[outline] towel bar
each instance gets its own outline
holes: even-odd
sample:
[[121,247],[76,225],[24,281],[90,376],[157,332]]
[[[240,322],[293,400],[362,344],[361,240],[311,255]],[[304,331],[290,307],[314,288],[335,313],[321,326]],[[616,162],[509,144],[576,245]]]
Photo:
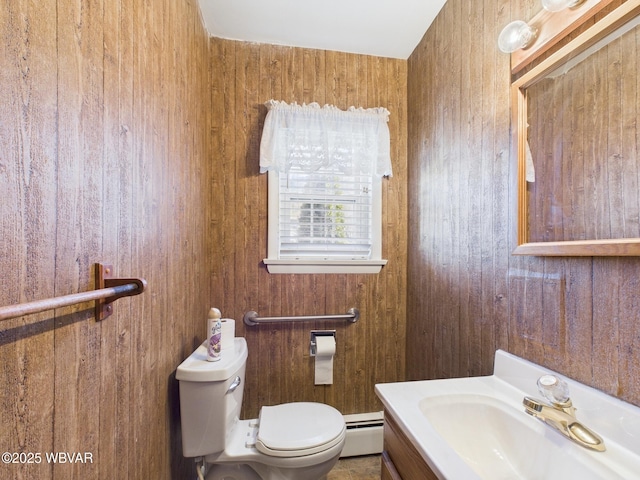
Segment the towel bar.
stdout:
[[122,297],[141,294],[146,289],[146,280],[139,278],[110,278],[113,270],[111,266],[98,263],[95,266],[96,290],[72,294],[8,306],[0,307],[0,321],[31,314],[68,306],[89,301],[96,301],[96,320],[102,320],[112,313],[112,302]]

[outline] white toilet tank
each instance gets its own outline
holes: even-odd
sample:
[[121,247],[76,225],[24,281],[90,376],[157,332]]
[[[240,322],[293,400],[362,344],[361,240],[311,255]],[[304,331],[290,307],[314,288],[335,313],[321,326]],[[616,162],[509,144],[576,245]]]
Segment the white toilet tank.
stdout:
[[207,361],[206,341],[178,366],[175,376],[179,383],[183,456],[188,457],[196,457],[224,451],[226,437],[239,418],[242,403],[247,355],[247,346],[245,338],[235,338],[233,348],[223,349],[220,361],[212,362]]

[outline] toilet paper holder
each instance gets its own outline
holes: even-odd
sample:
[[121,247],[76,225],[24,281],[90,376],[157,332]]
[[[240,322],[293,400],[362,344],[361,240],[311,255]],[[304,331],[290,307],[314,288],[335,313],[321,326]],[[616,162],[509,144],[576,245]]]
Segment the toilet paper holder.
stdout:
[[310,333],[310,356],[315,357],[316,355],[316,348],[317,346],[316,337],[327,336],[331,336],[335,338],[336,336],[336,330],[312,330]]

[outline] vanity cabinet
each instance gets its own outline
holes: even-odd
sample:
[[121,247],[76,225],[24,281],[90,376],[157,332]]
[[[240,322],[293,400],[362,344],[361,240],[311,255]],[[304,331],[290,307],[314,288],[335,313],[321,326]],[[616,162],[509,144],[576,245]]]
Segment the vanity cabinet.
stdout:
[[409,439],[402,431],[397,422],[389,412],[385,410],[383,435],[384,441],[384,449],[382,455],[381,480],[438,480],[438,477],[434,474],[420,454]]

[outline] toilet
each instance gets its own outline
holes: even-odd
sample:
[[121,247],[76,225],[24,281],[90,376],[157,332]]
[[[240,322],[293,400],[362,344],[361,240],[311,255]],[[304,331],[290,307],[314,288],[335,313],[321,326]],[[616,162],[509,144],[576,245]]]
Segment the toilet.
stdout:
[[188,457],[203,457],[208,466],[206,480],[319,480],[324,478],[337,462],[345,442],[346,425],[342,414],[331,406],[313,402],[298,402],[262,407],[258,419],[240,420],[239,416],[242,402],[248,349],[245,338],[235,338],[233,346],[222,351],[221,360],[214,362],[207,361],[206,342],[201,345],[177,368],[176,378],[179,382],[183,456]]

